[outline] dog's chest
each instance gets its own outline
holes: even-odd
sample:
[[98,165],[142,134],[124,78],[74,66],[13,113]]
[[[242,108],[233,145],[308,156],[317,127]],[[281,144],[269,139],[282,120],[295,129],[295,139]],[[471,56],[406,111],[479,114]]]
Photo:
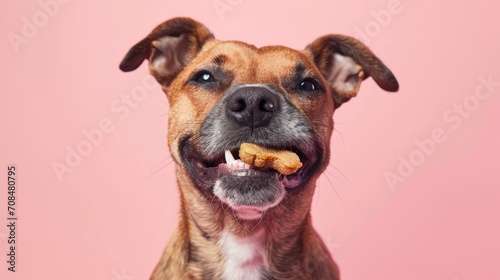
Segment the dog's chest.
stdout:
[[262,231],[250,237],[241,238],[229,233],[224,233],[219,241],[221,246],[225,261],[223,268],[224,272],[224,279],[239,280],[256,280],[261,279],[262,273],[265,267],[265,259],[264,232]]

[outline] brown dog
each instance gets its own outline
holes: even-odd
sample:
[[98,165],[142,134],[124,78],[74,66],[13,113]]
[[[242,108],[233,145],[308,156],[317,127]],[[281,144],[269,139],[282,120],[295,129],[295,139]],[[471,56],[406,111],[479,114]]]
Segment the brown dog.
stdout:
[[[242,42],[216,40],[205,26],[189,18],[174,18],[159,25],[144,39],[131,48],[119,66],[122,71],[132,71],[139,67],[144,60],[148,58],[150,72],[162,86],[168,98],[170,106],[168,144],[175,163],[181,201],[180,222],[151,278],[156,280],[187,279],[340,279],[338,269],[329,252],[312,226],[310,211],[316,180],[325,169],[329,161],[334,110],[357,94],[362,80],[371,76],[380,87],[388,91],[398,91],[398,84],[392,73],[369,49],[356,39],[340,35],[329,35],[321,37],[301,51],[281,46],[256,47]],[[296,173],[285,175],[266,167],[255,167],[242,162],[237,156],[240,145],[246,142],[269,148],[289,151],[299,156],[302,166]]]

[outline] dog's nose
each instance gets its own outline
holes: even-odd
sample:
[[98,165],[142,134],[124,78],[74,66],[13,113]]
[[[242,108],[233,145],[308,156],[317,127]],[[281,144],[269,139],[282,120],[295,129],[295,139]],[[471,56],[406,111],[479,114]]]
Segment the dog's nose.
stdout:
[[250,86],[248,87],[243,87],[232,93],[227,102],[227,112],[230,118],[231,118],[239,124],[244,126],[248,126],[254,128],[268,125],[274,114],[278,108],[279,104],[277,96],[265,87]]

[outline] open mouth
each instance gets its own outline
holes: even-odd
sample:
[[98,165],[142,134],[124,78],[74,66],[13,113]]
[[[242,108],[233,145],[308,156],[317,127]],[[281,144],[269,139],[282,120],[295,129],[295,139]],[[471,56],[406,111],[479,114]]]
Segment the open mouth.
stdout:
[[296,154],[299,158],[302,166],[292,174],[286,175],[268,167],[259,167],[243,162],[239,157],[241,142],[232,147],[224,147],[216,153],[205,157],[189,142],[189,137],[181,141],[180,150],[183,161],[190,176],[200,191],[209,199],[216,197],[224,204],[232,208],[233,214],[241,220],[258,220],[262,218],[268,209],[275,207],[282,201],[287,193],[291,195],[297,191],[309,180],[319,163],[320,156],[317,152],[316,146],[311,144],[301,147],[294,145],[284,145],[280,143],[273,147],[259,143],[259,147],[281,151],[285,150]]
[[267,167],[256,167],[243,162],[239,157],[239,146],[235,147],[228,147],[209,157],[203,157],[189,142],[186,138],[181,144],[181,153],[184,161],[191,176],[199,185],[205,189],[211,189],[216,183],[220,179],[227,176],[231,176],[249,179],[255,179],[264,177],[268,178],[271,177],[276,178],[277,182],[288,191],[299,187],[308,181],[316,166],[319,158],[312,146],[314,145],[304,145],[304,147],[280,145],[280,149],[285,149],[296,153],[299,157],[302,163],[302,167],[292,174],[286,175],[282,174],[275,170]]

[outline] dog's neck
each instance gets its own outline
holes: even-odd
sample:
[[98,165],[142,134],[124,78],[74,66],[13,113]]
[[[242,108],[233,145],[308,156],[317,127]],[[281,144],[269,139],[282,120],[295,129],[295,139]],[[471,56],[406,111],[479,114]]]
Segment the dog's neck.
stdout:
[[[312,196],[314,185],[308,186],[300,193],[283,200],[282,204],[269,211],[260,222],[248,223],[236,220],[230,210],[220,206],[219,202],[207,201],[203,199],[193,186],[186,187],[189,181],[179,172],[179,185],[185,187],[181,193],[181,212],[179,225],[151,279],[298,279],[338,279],[338,272],[328,250],[312,227],[310,212],[310,200],[300,196]],[[332,268],[325,271],[324,267]]]
[[[186,244],[186,266],[188,271],[205,279],[262,279],[266,275],[273,275],[277,272],[288,273],[293,265],[299,267],[303,265],[305,255],[304,244],[316,243],[316,235],[311,225],[309,209],[299,215],[290,213],[283,207],[275,214],[267,213],[262,220],[249,223],[235,220],[231,213],[232,209],[208,211],[206,207],[199,207],[204,204],[198,201],[194,203],[184,203],[181,225],[184,225],[185,233],[182,238]],[[209,205],[211,210],[216,209],[220,205]]]
[[241,238],[234,235],[230,232],[225,233],[221,235],[218,241],[223,257],[225,260],[223,267],[223,274],[225,279],[239,279],[258,280],[262,278],[263,273],[267,267],[266,263],[265,240],[265,230],[261,229],[260,231],[250,236]]
[[[262,279],[267,275],[273,275],[277,272],[288,273],[293,265],[302,266],[303,261],[307,258],[304,253],[304,245],[311,237],[307,233],[313,233],[312,237],[315,239],[315,234],[310,223],[309,215],[302,221],[303,226],[284,228],[280,228],[281,223],[277,222],[247,233],[243,236],[234,234],[234,228],[242,226],[236,222],[228,228],[213,234],[205,231],[201,225],[205,222],[194,221],[192,215],[189,223],[187,246],[187,270],[206,279]],[[204,274],[199,274],[201,270]]]

